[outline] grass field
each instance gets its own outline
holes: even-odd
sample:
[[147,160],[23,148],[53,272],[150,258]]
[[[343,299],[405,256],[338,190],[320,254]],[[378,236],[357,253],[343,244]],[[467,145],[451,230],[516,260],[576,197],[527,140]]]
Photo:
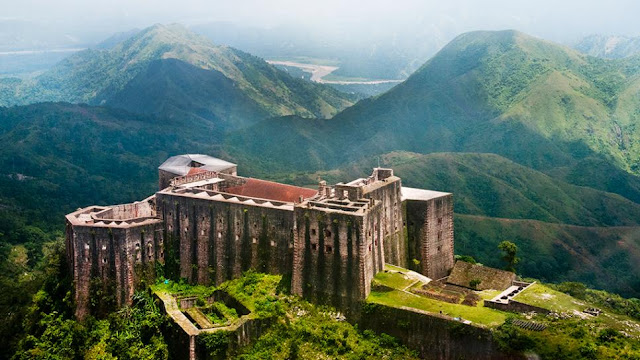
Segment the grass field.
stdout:
[[557,291],[538,283],[535,283],[513,299],[517,300],[517,301],[558,312],[566,312],[581,311],[589,307],[584,303],[564,293]]
[[445,315],[449,316],[462,318],[476,324],[491,327],[496,327],[503,323],[507,317],[507,313],[492,309],[483,307],[481,302],[476,307],[449,303],[431,299],[410,293],[398,290],[394,290],[389,292],[378,292],[372,291],[366,301],[394,307],[398,307],[402,306]]
[[[483,301],[481,301],[475,306],[471,306],[449,303],[417,295],[405,290],[408,287],[416,282],[416,280],[406,275],[410,270],[387,264],[385,267],[386,272],[379,272],[374,278],[374,283],[378,283],[393,289],[393,291],[372,291],[366,301],[394,307],[404,306],[430,312],[449,316],[462,318],[483,326],[496,327],[503,323],[507,317],[506,313],[496,310],[483,307]],[[495,296],[492,292],[486,292],[485,296],[490,297]],[[419,283],[413,286],[419,287],[423,284]]]

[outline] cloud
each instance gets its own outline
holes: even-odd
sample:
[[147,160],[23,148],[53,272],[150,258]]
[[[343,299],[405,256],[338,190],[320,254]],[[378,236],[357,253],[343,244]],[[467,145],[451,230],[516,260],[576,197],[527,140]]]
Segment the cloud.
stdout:
[[640,2],[627,0],[595,1],[564,1],[550,0],[526,1],[487,0],[483,1],[461,0],[438,1],[428,0],[331,0],[315,1],[293,0],[213,0],[121,0],[99,1],[77,0],[3,0],[3,16],[59,24],[70,27],[89,26],[125,30],[121,27],[142,27],[157,23],[178,22],[188,24],[207,21],[228,21],[243,25],[267,27],[290,23],[301,23],[317,29],[339,27],[356,33],[360,27],[373,24],[382,30],[420,30],[421,26],[443,23],[443,19],[453,19],[445,22],[460,32],[478,29],[494,29],[513,28],[555,40],[590,33],[610,33],[640,35],[640,23],[635,18],[640,11]]

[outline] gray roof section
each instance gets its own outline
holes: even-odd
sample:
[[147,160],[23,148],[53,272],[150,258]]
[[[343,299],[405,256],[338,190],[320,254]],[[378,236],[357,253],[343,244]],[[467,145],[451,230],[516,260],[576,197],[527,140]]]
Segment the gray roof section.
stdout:
[[223,160],[206,155],[200,154],[185,154],[171,157],[164,162],[163,164],[159,166],[159,169],[165,171],[181,176],[187,175],[191,168],[190,164],[194,161],[204,165],[199,168],[210,171],[222,171],[237,166],[237,165]]
[[405,187],[403,186],[401,190],[402,194],[402,201],[409,200],[428,201],[437,198],[447,196],[452,194],[450,193],[442,192],[413,188]]

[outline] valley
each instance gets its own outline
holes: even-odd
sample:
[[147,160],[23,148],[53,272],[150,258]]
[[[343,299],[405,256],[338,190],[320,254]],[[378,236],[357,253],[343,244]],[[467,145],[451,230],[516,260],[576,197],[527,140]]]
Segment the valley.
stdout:
[[340,67],[334,66],[320,65],[294,62],[290,61],[281,61],[267,60],[267,62],[273,65],[288,66],[298,68],[311,74],[310,80],[314,82],[326,84],[347,85],[355,84],[362,85],[372,85],[394,83],[399,83],[403,80],[360,80],[356,79],[336,80],[332,80],[324,79],[338,69]]

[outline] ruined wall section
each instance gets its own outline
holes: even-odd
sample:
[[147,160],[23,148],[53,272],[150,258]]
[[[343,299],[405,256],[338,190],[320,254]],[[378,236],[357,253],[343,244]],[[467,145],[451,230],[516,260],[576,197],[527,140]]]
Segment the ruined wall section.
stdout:
[[293,250],[293,218],[291,210],[236,203],[195,198],[167,193],[158,193],[158,210],[166,222],[165,235],[167,246],[166,268],[167,276],[176,279],[183,278],[191,283],[206,284],[219,284],[227,280],[240,277],[243,272],[252,269],[264,273],[290,275]]
[[433,279],[439,279],[448,275],[454,264],[453,215],[453,201],[452,194],[425,200],[405,200],[404,207],[406,222],[408,267]]
[[99,316],[104,315],[116,308],[130,303],[134,293],[144,283],[153,283],[155,276],[155,262],[163,263],[164,249],[161,220],[128,226],[116,225],[112,226],[100,225],[77,225],[67,222],[67,237],[66,241],[67,251],[70,256],[75,292],[76,316],[81,319],[90,314]]

